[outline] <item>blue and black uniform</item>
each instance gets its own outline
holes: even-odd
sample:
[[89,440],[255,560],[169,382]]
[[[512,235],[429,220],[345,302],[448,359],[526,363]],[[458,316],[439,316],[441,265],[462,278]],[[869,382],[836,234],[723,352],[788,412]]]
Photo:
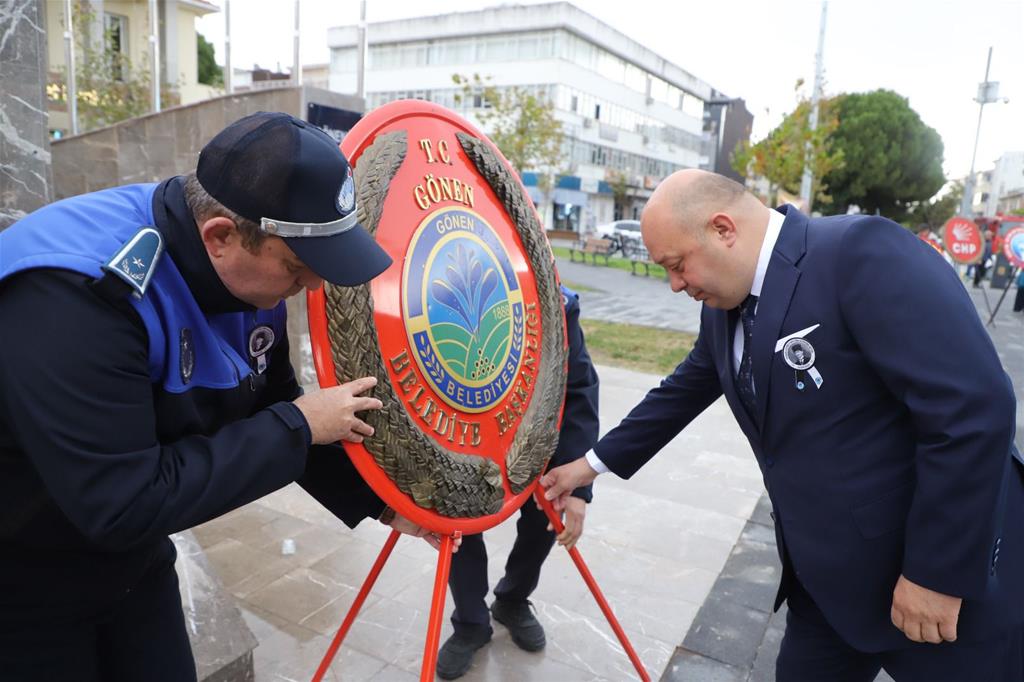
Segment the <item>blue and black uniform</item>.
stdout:
[[[580,307],[577,294],[562,286],[569,350],[567,386],[561,429],[556,450],[549,464],[549,468],[560,466],[583,456],[598,441],[599,429],[598,397],[599,380],[586,347],[584,336],[579,323]],[[471,637],[489,637],[492,631],[491,618],[485,601],[488,591],[487,553],[482,533],[463,537],[459,552],[452,557],[449,582],[455,607],[451,619],[454,629]],[[530,499],[520,509],[516,539],[506,563],[505,574],[494,590],[496,598],[513,602],[524,602],[538,585],[542,565],[555,542],[555,533],[547,530],[548,518]],[[574,490],[572,495],[589,503],[592,498],[592,484]]]
[[[125,186],[61,201],[37,211],[0,234],[0,674],[3,679],[90,680],[189,680],[196,675],[184,628],[174,569],[175,549],[167,534],[191,528],[297,480],[350,527],[385,508],[338,446],[312,446],[308,422],[291,401],[301,393],[289,361],[284,304],[262,312],[232,296],[215,273],[184,197],[182,177],[158,184]],[[132,240],[146,225],[155,227],[140,240]]]

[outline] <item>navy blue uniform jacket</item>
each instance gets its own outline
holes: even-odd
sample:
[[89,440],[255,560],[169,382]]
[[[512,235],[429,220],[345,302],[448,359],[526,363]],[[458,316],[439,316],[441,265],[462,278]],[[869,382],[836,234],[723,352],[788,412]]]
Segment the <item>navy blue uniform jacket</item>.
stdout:
[[[752,356],[757,404],[751,419],[736,394],[732,354],[736,312],[703,308],[699,337],[688,357],[594,448],[614,473],[627,479],[723,392],[757,459],[772,503],[784,574],[776,609],[794,576],[807,589],[833,628],[853,646],[866,652],[893,649],[911,644],[890,622],[892,592],[900,574],[929,589],[964,598],[959,623],[960,639],[981,639],[1024,619],[1024,482],[1014,443],[1015,393],[973,306],[954,270],[930,247],[893,222],[874,216],[839,216],[811,220],[793,208],[781,209],[787,215],[768,267],[755,319]],[[797,390],[795,372],[776,350],[778,340],[818,325],[804,336],[816,351],[814,364],[824,382]]]
[[[355,471],[340,446],[311,446],[308,424],[291,401],[300,394],[289,360],[287,334],[278,334],[265,373],[239,377],[233,386],[172,391],[150,379],[147,331],[125,292],[106,296],[87,276],[66,270],[44,268],[25,271],[0,282],[0,631],[29,622],[53,625],[96,617],[117,602],[157,562],[174,560],[174,547],[166,535],[200,524],[297,480],[351,527],[367,516],[379,515],[384,506]],[[204,313],[253,316],[257,313],[229,293],[213,270],[183,196],[180,177],[161,183],[153,196],[153,218],[166,243],[168,253]]]

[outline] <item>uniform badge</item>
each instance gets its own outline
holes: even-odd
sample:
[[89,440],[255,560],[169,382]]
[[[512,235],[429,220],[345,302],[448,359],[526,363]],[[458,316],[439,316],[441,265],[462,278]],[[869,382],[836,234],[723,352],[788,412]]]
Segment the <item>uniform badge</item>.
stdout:
[[144,226],[101,268],[106,272],[112,273],[130,286],[134,297],[141,299],[155,271],[156,265],[164,249],[162,236],[158,230],[150,226]]
[[351,170],[346,172],[346,177],[339,191],[337,199],[337,208],[342,215],[348,215],[355,208],[355,189],[354,182]]
[[180,373],[181,379],[183,384],[188,384],[193,374],[195,363],[195,355],[192,334],[190,328],[182,328],[180,332],[179,343]]
[[264,325],[256,328],[250,333],[248,344],[248,349],[250,357],[255,361],[257,374],[261,374],[267,369],[267,362],[266,355],[272,346],[275,340],[275,335],[272,328]]

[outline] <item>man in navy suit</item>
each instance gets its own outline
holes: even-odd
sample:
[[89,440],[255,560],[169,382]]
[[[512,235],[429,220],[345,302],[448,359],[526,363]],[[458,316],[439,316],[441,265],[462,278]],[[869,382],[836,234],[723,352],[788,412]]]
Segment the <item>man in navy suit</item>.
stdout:
[[1024,681],[1024,464],[1013,445],[1015,410],[1014,390],[956,272],[930,247],[896,224],[878,216],[807,217],[792,207],[770,210],[737,183],[712,173],[686,169],[667,178],[653,194],[642,216],[643,238],[652,258],[667,269],[672,287],[704,303],[699,336],[690,355],[584,458],[548,472],[541,481],[557,508],[568,492],[607,470],[628,478],[723,393],[758,460],[772,504],[783,574],[775,608],[788,599],[787,628],[777,663],[778,680],[869,681],[883,668],[898,681]]

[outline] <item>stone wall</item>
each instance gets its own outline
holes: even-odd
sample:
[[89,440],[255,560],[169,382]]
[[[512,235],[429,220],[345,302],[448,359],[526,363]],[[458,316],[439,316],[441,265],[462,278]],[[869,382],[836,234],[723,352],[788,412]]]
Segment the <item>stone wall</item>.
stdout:
[[45,4],[38,0],[1,0],[0,5],[0,230],[52,200],[51,157],[48,141],[46,84],[47,60],[45,26]]

